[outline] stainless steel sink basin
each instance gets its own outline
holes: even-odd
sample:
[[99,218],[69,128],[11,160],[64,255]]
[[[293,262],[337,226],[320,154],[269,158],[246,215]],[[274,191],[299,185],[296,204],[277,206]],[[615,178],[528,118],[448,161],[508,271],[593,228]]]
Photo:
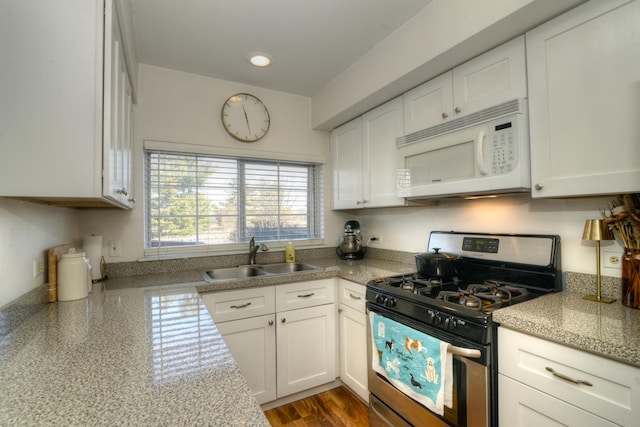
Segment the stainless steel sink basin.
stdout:
[[293,263],[282,263],[270,264],[262,265],[258,266],[261,270],[270,274],[284,274],[298,272],[314,270],[318,270],[319,268],[311,265],[302,263],[295,262]]
[[230,280],[237,280],[260,276],[269,276],[287,274],[291,273],[318,270],[321,268],[311,265],[297,262],[295,263],[283,263],[247,265],[243,265],[236,267],[202,270],[201,273],[205,281],[211,283]]
[[257,276],[263,276],[269,274],[258,268],[254,268],[254,266],[246,265],[236,267],[215,269],[202,270],[201,272],[205,280],[209,282],[240,279],[244,279]]

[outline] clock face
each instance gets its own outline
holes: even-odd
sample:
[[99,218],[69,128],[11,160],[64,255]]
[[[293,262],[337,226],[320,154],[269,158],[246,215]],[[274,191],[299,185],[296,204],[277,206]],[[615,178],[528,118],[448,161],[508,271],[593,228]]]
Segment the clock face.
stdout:
[[221,113],[221,120],[226,131],[234,138],[243,142],[254,142],[262,138],[268,131],[270,124],[270,117],[266,106],[256,97],[250,94],[244,93],[238,93],[228,98],[223,105]]

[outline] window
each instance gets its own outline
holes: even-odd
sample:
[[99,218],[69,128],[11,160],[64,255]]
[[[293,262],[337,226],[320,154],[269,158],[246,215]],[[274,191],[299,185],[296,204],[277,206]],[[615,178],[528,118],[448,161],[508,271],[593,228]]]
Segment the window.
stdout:
[[259,242],[311,241],[323,238],[322,179],[322,168],[320,164],[220,156],[152,150],[146,150],[145,190],[146,234],[146,255],[155,255],[186,252],[204,252],[220,249],[237,249],[242,242],[242,248],[253,237]]

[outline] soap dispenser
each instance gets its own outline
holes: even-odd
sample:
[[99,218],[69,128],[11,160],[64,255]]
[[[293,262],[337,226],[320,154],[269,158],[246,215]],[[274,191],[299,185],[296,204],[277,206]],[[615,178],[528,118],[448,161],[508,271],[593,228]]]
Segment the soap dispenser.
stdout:
[[288,242],[285,249],[285,260],[287,263],[291,263],[295,262],[295,248],[292,241],[288,241]]

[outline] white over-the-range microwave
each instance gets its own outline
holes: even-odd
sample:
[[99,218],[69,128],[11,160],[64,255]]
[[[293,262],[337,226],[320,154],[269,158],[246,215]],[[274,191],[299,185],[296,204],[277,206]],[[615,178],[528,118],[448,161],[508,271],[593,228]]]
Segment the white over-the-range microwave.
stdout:
[[470,196],[529,191],[531,187],[528,118],[528,108],[527,99],[517,99],[432,127],[397,138],[398,188],[398,196],[409,198],[430,198],[454,196]]

